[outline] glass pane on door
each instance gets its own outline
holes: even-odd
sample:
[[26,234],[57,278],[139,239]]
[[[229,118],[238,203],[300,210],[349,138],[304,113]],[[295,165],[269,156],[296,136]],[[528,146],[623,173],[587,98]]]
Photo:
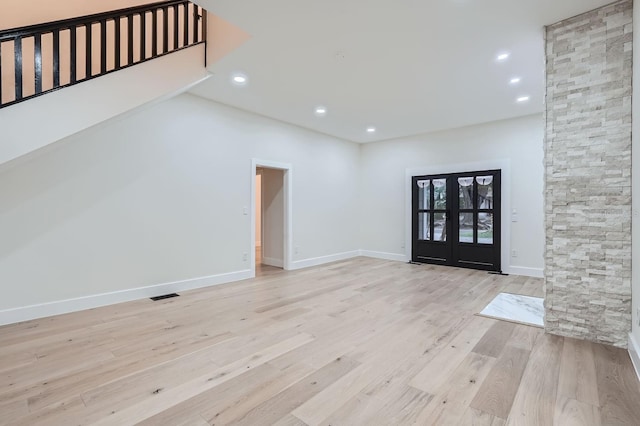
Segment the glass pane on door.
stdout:
[[459,194],[459,209],[473,209],[473,177],[465,177],[461,178],[458,178]]
[[418,208],[425,210],[430,209],[430,200],[431,180],[417,180],[418,190]]
[[494,240],[493,235],[493,213],[478,213],[478,244],[493,244]]
[[446,213],[434,213],[434,236],[433,240],[436,241],[443,241],[441,242],[447,241],[446,228]]
[[476,180],[478,184],[478,209],[493,209],[493,176],[477,176]]
[[433,179],[434,195],[434,209],[439,210],[447,210],[447,194],[446,185],[447,179]]
[[430,213],[418,213],[418,239],[424,241],[430,240]]
[[474,243],[473,217],[473,213],[459,213],[459,242],[464,243]]

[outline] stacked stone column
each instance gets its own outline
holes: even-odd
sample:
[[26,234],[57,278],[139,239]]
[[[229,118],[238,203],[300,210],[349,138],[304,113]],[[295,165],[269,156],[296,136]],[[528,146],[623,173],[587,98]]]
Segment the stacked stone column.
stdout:
[[546,330],[550,333],[626,347],[631,324],[631,105],[632,83],[632,0],[624,0],[588,13],[546,27],[546,62],[545,209],[546,233],[545,273],[546,296],[545,300]]

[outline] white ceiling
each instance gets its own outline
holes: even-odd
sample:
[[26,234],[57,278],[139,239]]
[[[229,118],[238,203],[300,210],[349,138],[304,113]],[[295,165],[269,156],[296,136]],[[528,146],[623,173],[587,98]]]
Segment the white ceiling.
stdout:
[[[610,3],[612,0],[323,0],[197,0],[208,10],[250,33],[252,38],[238,49],[210,67],[215,76],[194,89],[192,93],[242,109],[356,142],[370,142],[536,113],[543,110],[544,66],[543,26]],[[250,80],[246,87],[230,85],[232,72],[244,72]],[[329,114],[321,118],[314,115],[316,105],[326,105]],[[511,52],[510,58],[502,64],[494,59],[502,51]],[[512,76],[522,77],[521,83],[513,86],[508,83]],[[516,103],[516,97],[530,95],[530,102]],[[375,125],[377,132],[369,135],[365,129]]]

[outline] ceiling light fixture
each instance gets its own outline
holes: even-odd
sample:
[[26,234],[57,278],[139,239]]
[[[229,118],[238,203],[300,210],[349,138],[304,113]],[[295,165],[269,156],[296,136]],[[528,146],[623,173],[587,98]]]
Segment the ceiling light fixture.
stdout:
[[323,106],[317,106],[315,110],[315,115],[318,116],[325,116],[327,112],[327,108]]
[[496,59],[500,62],[507,60],[509,58],[510,54],[505,52],[498,55]]
[[528,96],[522,96],[517,98],[517,102],[521,103],[526,102],[530,100],[530,97]]
[[369,133],[374,133],[376,132],[376,128],[374,127],[369,127],[365,130]]
[[240,73],[236,73],[232,75],[232,83],[235,85],[242,86],[247,84],[248,80],[247,76],[244,74]]
[[516,84],[520,82],[521,80],[521,78],[519,77],[515,77],[510,80],[510,84]]

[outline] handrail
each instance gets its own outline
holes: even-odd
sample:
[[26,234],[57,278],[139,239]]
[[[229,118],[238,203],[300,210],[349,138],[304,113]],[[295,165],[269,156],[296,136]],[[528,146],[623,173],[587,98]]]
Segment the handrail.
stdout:
[[[56,90],[88,80],[189,47],[206,42],[206,11],[188,0],[170,0],[107,12],[0,31],[0,108],[5,107]],[[11,63],[6,58],[11,56],[15,59]]]

